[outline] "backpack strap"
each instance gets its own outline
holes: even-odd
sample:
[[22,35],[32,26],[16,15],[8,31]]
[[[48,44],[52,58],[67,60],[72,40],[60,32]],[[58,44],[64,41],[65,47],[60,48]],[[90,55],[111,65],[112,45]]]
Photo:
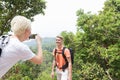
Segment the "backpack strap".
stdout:
[[57,50],[55,47],[54,54],[56,57]]
[[10,37],[10,35],[2,35],[0,38],[0,57],[2,53],[2,49],[8,44]]
[[66,63],[66,64],[62,66],[63,72],[68,66],[68,62],[67,58],[64,53],[66,48],[67,47],[63,47],[62,54],[64,59]]
[[55,66],[57,66],[56,60],[56,56],[57,50],[55,47],[54,54],[55,62]]

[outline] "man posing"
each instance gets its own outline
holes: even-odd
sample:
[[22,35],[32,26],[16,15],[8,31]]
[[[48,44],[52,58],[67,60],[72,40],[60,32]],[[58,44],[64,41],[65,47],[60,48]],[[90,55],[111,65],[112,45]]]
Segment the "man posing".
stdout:
[[[68,48],[65,48],[64,52],[66,59],[65,61],[65,58],[63,56],[62,51],[64,48],[63,41],[63,37],[61,36],[57,36],[56,39],[56,47],[53,51],[54,61],[53,59],[52,71],[51,76],[53,79],[54,75],[54,68],[56,67],[57,80],[72,80],[72,68],[71,57],[70,52]],[[67,62],[67,66],[66,68],[66,64]],[[63,67],[64,65],[64,69]]]

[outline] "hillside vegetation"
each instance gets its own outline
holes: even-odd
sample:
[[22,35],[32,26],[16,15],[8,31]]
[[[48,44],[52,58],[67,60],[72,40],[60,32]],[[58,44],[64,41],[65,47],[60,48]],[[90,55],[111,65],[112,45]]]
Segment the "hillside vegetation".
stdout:
[[[99,14],[91,14],[91,12],[89,12],[85,13],[84,10],[81,9],[77,11],[76,16],[77,14],[77,29],[76,34],[74,34],[71,32],[64,31],[60,33],[64,38],[64,42],[65,46],[70,47],[74,50],[74,60],[72,78],[73,76],[72,80],[120,80],[120,0],[106,0],[105,4],[104,2],[104,7],[102,11],[99,11]],[[29,62],[21,62],[21,61],[14,66],[1,80],[52,80],[50,76],[52,63],[52,58],[53,60],[52,54],[52,50],[55,46],[55,41],[51,39],[46,39],[48,40],[43,41],[43,52],[44,60],[42,64],[40,65],[36,65]],[[31,47],[31,48],[35,53],[37,51],[35,47]],[[56,80],[56,78],[53,79]]]

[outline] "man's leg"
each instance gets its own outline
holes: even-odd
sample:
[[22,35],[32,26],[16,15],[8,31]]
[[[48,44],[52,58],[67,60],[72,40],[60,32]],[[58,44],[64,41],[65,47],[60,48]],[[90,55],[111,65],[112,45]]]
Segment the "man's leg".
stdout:
[[56,67],[56,70],[57,80],[61,80],[61,75],[62,75],[61,71],[59,71]]
[[61,80],[67,80],[68,78],[68,69],[64,70],[66,71],[62,71]]

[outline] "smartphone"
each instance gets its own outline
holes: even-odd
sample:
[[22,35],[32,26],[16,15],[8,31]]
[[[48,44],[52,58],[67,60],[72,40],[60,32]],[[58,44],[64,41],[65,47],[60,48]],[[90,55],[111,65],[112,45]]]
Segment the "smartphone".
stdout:
[[35,39],[35,36],[38,34],[31,34],[29,37],[29,39]]

